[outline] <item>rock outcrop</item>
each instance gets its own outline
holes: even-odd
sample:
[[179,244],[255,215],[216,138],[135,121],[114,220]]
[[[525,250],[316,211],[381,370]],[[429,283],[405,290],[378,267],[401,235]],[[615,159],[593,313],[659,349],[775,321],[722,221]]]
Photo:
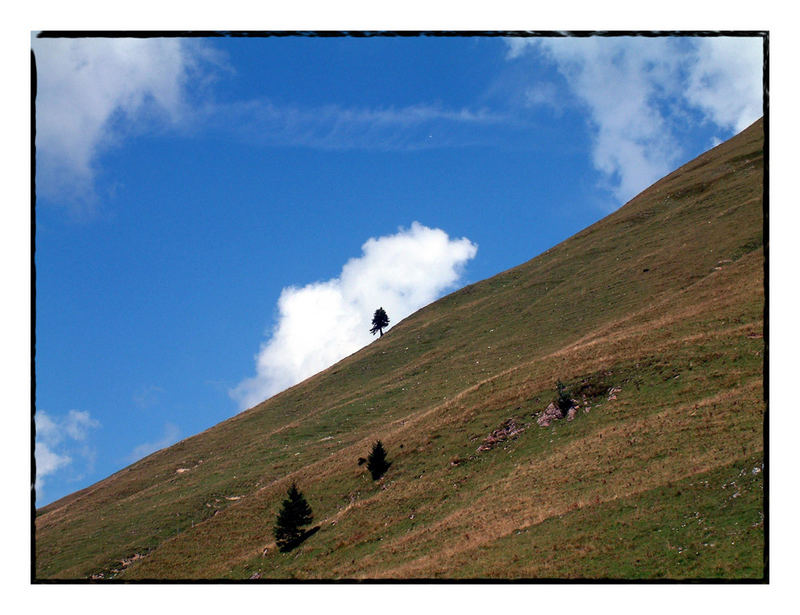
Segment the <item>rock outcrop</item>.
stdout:
[[510,438],[516,437],[520,433],[524,431],[525,427],[517,423],[513,418],[509,418],[498,428],[492,431],[484,440],[477,450],[479,452],[490,450],[500,443]]
[[546,427],[550,425],[552,421],[561,419],[565,416],[560,408],[552,401],[536,420],[540,427]]

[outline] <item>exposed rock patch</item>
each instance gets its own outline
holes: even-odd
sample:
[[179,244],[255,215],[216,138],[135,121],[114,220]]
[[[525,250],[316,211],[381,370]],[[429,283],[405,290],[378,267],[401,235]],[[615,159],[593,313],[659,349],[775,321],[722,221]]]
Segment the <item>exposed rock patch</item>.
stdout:
[[145,557],[145,554],[136,553],[128,558],[121,559],[121,565],[123,569],[126,568],[134,562]]
[[[551,402],[541,414],[537,418],[538,425],[542,427],[548,427],[554,420],[558,420],[564,418],[565,414],[558,406],[555,402]],[[574,405],[567,412],[574,410]],[[572,417],[574,419],[574,411]]]
[[95,573],[90,575],[90,580],[99,580],[114,579],[124,570],[136,561],[145,557],[148,553],[148,550],[143,553],[136,553],[119,561],[119,564],[105,571]]
[[567,412],[566,417],[567,421],[573,421],[577,413],[577,407],[575,406],[571,406]]
[[525,429],[525,426],[519,424],[512,418],[508,418],[501,426],[490,433],[476,451],[480,452],[490,450],[502,442],[510,438],[514,438]]
[[[550,426],[553,421],[564,419],[568,421],[574,420],[581,408],[584,413],[588,413],[592,407],[586,394],[583,394],[580,401],[570,398],[571,406],[563,411],[559,407],[555,402],[551,402],[544,411],[539,414],[536,419],[539,426],[544,427]],[[592,401],[605,396],[609,402],[617,400],[617,394],[621,392],[622,388],[618,386],[612,386],[604,391],[596,392],[597,386],[590,383],[584,383],[581,389],[587,391],[591,396]]]

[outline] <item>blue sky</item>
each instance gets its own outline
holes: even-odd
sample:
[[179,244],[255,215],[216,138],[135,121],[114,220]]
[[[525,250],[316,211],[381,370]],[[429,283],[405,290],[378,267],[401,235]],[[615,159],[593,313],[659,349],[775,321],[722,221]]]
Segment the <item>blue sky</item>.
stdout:
[[208,428],[371,342],[368,323],[376,306],[385,306],[392,324],[445,293],[524,262],[604,216],[674,168],[749,125],[762,114],[761,38],[555,38],[507,39],[494,37],[314,38],[31,39],[38,67],[36,251],[37,507],[94,482],[153,451]]

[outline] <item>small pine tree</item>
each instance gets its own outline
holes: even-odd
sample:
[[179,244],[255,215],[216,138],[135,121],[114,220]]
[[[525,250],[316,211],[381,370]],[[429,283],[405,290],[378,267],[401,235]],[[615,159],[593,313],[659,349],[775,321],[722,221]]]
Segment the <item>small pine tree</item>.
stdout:
[[556,384],[558,393],[557,404],[559,408],[562,412],[567,412],[572,406],[572,400],[569,394],[566,390],[565,386],[559,379]]
[[301,528],[311,523],[313,519],[312,510],[301,493],[293,482],[287,493],[288,498],[284,500],[275,525],[274,532],[276,543],[280,551],[287,552],[302,542],[306,535],[306,531]]
[[378,480],[389,468],[391,464],[386,459],[386,452],[381,442],[382,441],[377,441],[374,445],[367,459],[367,468],[371,473],[373,480]]
[[372,327],[370,331],[373,335],[378,331],[382,337],[383,333],[382,329],[388,326],[389,322],[388,316],[384,309],[381,307],[375,311],[372,321]]

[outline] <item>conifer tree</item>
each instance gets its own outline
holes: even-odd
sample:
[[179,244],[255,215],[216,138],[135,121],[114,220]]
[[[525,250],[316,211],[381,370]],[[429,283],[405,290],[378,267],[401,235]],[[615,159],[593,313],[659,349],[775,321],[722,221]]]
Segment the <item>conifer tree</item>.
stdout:
[[566,390],[565,386],[559,379],[556,384],[558,393],[557,404],[562,413],[566,413],[572,406],[572,400],[569,394]]
[[382,441],[377,441],[374,445],[367,459],[367,468],[371,473],[373,480],[378,480],[389,468],[391,464],[386,459],[386,452],[381,442]]
[[276,543],[280,551],[285,552],[289,551],[300,543],[306,536],[306,531],[301,528],[311,523],[313,519],[312,510],[301,493],[293,482],[287,493],[288,498],[284,500],[275,525],[274,532]]
[[388,316],[384,309],[381,307],[375,311],[372,321],[373,326],[370,331],[373,335],[378,331],[382,337],[383,333],[382,329],[388,326],[389,322]]

